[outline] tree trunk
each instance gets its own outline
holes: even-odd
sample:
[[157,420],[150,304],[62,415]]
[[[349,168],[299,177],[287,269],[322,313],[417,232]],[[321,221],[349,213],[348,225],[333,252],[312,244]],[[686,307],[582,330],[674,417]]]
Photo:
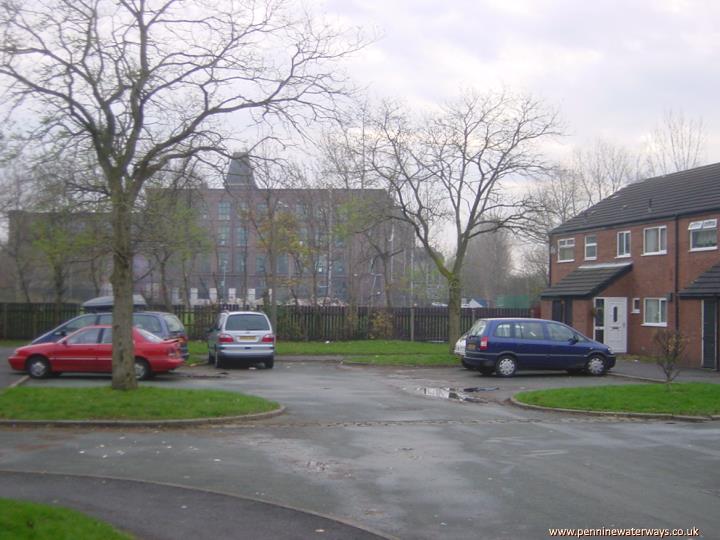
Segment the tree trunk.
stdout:
[[449,350],[453,354],[455,344],[461,335],[460,330],[461,300],[461,282],[456,272],[448,278],[449,293],[448,308],[448,322]]
[[121,194],[113,202],[112,216],[113,234],[113,271],[111,277],[114,298],[113,319],[112,374],[112,388],[118,390],[130,390],[138,388],[134,368],[134,345],[132,335],[133,294],[133,256],[131,238],[131,206]]

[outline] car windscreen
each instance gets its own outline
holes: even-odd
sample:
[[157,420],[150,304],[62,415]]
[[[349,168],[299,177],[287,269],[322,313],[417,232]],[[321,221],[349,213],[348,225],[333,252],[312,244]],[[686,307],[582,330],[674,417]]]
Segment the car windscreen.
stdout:
[[268,321],[265,316],[261,315],[247,314],[236,314],[232,315],[229,315],[225,324],[225,331],[269,331],[270,329]]
[[179,319],[175,315],[169,314],[163,314],[162,317],[166,321],[168,328],[171,333],[185,333],[185,329],[183,325]]

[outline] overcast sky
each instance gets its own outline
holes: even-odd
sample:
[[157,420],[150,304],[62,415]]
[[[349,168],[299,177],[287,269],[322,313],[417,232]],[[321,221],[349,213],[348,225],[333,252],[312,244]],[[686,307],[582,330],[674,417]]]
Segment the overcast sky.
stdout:
[[720,162],[720,1],[714,0],[402,0],[317,0],[321,11],[341,19],[345,25],[357,25],[380,34],[379,40],[352,59],[349,70],[358,83],[369,85],[373,95],[399,97],[419,106],[452,98],[464,87],[483,89],[504,86],[533,93],[559,109],[570,136],[563,140],[568,145],[588,145],[599,136],[627,146],[638,146],[668,110],[680,111],[690,118],[702,118],[709,140],[704,162]]

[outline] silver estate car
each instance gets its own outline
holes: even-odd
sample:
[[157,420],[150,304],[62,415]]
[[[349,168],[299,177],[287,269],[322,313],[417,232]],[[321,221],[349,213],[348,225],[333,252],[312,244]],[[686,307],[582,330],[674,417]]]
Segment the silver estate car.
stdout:
[[208,362],[214,364],[216,368],[228,367],[234,365],[245,367],[262,363],[266,369],[272,369],[274,365],[275,343],[275,336],[269,319],[264,313],[248,311],[239,311],[235,312],[224,312],[220,314],[214,326],[209,329],[207,338],[208,346]]

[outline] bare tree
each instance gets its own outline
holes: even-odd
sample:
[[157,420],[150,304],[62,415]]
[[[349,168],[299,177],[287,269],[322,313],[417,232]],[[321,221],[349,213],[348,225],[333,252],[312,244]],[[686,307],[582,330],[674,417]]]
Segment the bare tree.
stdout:
[[694,119],[686,117],[683,113],[670,110],[663,117],[660,123],[652,133],[647,146],[647,168],[648,176],[656,176],[686,170],[701,165],[704,157],[707,136],[702,118]]
[[337,97],[344,92],[344,81],[332,64],[361,45],[328,25],[316,25],[308,13],[294,14],[290,2],[279,0],[223,2],[200,2],[177,0],[39,0],[30,2],[9,0],[0,5],[0,74],[7,86],[6,98],[21,115],[33,111],[43,120],[32,133],[37,141],[53,141],[60,149],[79,148],[92,152],[101,171],[97,188],[109,198],[111,209],[113,265],[111,280],[115,296],[113,331],[113,389],[132,389],[136,387],[131,329],[133,276],[132,217],[136,202],[147,180],[174,161],[209,152],[222,152],[230,138],[220,119],[234,114],[233,127],[267,124],[275,119],[300,132],[311,122],[333,115]]
[[[502,92],[482,94],[469,93],[456,102],[442,107],[438,113],[429,118],[414,118],[396,106],[386,105],[379,113],[374,127],[378,135],[372,150],[373,171],[395,198],[400,214],[396,217],[412,227],[418,240],[448,283],[449,337],[452,346],[460,335],[461,274],[469,243],[474,237],[501,229],[519,227],[527,219],[529,198],[515,190],[507,189],[512,182],[540,174],[547,168],[536,149],[536,144],[558,133],[556,115],[534,99]],[[445,260],[436,248],[448,227],[452,232],[452,256]]]
[[614,193],[626,185],[641,179],[643,173],[641,169],[639,157],[627,149],[604,140],[597,140],[588,149],[577,149],[574,154],[570,174],[574,175],[582,188],[582,198],[578,203],[583,209],[596,204]]

